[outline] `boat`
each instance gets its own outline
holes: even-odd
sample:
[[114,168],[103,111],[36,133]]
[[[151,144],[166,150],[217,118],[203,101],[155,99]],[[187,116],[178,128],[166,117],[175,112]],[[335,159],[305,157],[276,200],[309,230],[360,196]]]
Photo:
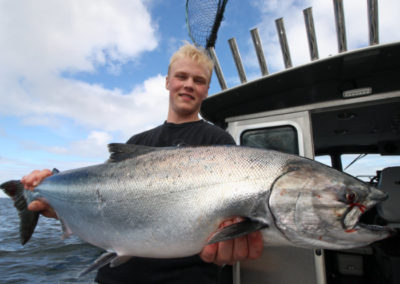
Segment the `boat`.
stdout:
[[[210,53],[215,63],[215,70],[222,90],[206,99],[202,104],[201,113],[203,118],[226,129],[234,138],[238,145],[243,145],[283,151],[321,161],[341,171],[348,171],[356,165],[364,173],[356,176],[365,182],[376,186],[389,194],[389,199],[367,214],[368,221],[389,226],[396,230],[400,229],[400,42],[379,44],[377,1],[368,0],[369,46],[347,51],[347,46],[342,1],[334,0],[334,10],[339,52],[326,58],[319,58],[311,8],[304,9],[304,13],[310,53],[310,62],[299,66],[292,65],[282,17],[276,21],[285,66],[284,70],[269,75],[257,28],[250,31],[260,65],[261,77],[251,81],[247,80],[235,39],[229,41],[241,84],[228,89],[215,51],[212,47]],[[237,263],[233,270],[233,283],[305,283],[309,284],[352,283],[400,283],[400,238],[396,236],[361,248],[348,250],[307,249],[288,247],[266,247],[261,259]],[[372,168],[365,161],[369,157],[376,161]]]

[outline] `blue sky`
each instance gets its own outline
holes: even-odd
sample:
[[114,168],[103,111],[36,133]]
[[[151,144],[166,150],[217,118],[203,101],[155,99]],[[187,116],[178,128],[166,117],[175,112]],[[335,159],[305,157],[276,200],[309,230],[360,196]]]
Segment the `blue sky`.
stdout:
[[[169,58],[184,40],[190,41],[185,24],[185,0],[92,0],[84,1],[62,0],[5,0],[0,2],[0,182],[21,177],[32,170],[57,167],[62,170],[94,164],[106,160],[108,155],[106,145],[111,142],[124,142],[133,134],[150,128],[164,121],[166,115],[168,94],[164,86]],[[239,81],[227,40],[232,37],[236,38],[249,81],[261,77],[249,30],[255,27],[259,29],[270,74],[284,69],[274,22],[279,16],[284,18],[292,59],[295,66],[310,62],[302,10],[312,5],[319,49],[321,58],[337,53],[332,0],[292,0],[229,0],[215,47],[229,87],[238,85]],[[348,46],[349,50],[368,45],[366,0],[344,0]],[[400,20],[397,14],[400,9],[400,0],[379,0],[380,34],[381,44],[400,40]],[[214,76],[209,93],[214,94],[220,90],[217,81]]]

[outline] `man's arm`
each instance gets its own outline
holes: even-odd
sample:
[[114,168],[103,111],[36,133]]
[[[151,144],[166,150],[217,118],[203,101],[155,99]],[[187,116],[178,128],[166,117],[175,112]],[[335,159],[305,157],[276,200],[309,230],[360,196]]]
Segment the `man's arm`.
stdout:
[[[32,171],[29,175],[25,176],[21,179],[21,182],[27,190],[31,190],[31,191],[38,185],[46,178],[52,175],[51,171],[47,169],[41,171],[37,170]],[[28,209],[32,211],[36,211],[39,212],[46,217],[51,218],[57,218],[57,216],[54,210],[45,202],[39,200],[35,200],[28,205]]]

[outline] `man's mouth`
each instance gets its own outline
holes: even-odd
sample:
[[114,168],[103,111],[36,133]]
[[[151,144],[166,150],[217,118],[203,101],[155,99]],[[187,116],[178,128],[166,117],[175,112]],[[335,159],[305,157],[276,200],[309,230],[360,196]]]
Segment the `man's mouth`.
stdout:
[[185,99],[191,100],[195,100],[195,97],[191,96],[193,95],[182,93],[184,94],[180,93],[179,96]]

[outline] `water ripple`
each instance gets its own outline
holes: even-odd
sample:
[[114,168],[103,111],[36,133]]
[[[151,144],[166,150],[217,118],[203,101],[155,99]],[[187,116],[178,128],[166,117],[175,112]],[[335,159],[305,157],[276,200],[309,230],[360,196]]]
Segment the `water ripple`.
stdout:
[[30,241],[24,246],[21,245],[19,239],[19,224],[18,215],[9,198],[0,198],[0,282],[5,284],[26,283],[92,283],[96,273],[92,273],[78,279],[76,277],[80,272],[94,261],[102,252],[100,249],[84,242],[75,236],[62,240],[62,230],[58,221],[52,219],[40,218],[36,229]]

